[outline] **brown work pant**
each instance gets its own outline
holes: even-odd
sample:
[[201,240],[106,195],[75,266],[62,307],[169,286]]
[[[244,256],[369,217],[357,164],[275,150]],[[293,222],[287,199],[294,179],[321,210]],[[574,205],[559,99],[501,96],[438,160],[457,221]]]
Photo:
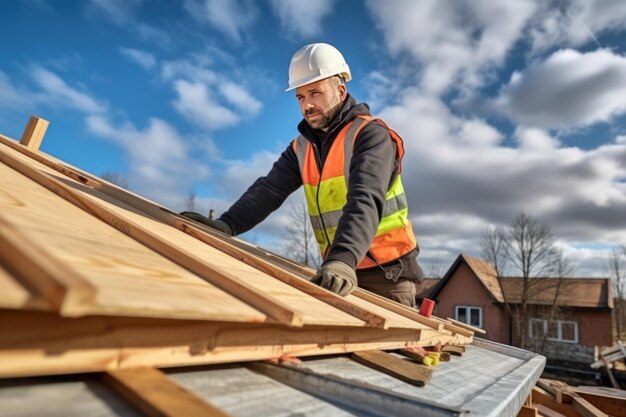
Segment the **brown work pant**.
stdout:
[[384,274],[360,273],[357,270],[358,285],[359,287],[413,308],[416,308],[416,292],[417,282],[412,279],[400,278],[395,282],[386,278]]

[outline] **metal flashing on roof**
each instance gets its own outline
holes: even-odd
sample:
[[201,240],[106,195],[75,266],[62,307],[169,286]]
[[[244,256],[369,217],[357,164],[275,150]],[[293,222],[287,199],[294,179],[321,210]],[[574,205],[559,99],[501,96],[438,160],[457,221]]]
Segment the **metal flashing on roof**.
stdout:
[[[301,364],[290,366],[277,366],[259,362],[175,369],[167,371],[168,377],[191,392],[235,417],[282,416],[336,416],[422,416],[426,417],[455,416],[515,417],[545,366],[545,358],[537,354],[486,340],[475,339],[462,357],[453,357],[450,362],[441,363],[434,371],[431,381],[425,387],[416,387],[352,361],[347,356],[316,357],[303,360]],[[67,417],[82,416],[90,409],[97,413],[89,415],[129,417],[137,415],[122,404],[96,379],[89,375],[77,375],[60,378],[33,378],[19,382],[5,380],[0,387],[0,409],[12,416],[27,417],[40,415],[45,408],[47,414]],[[56,408],[53,414],[47,413],[49,403]],[[56,400],[49,398],[54,391]]]

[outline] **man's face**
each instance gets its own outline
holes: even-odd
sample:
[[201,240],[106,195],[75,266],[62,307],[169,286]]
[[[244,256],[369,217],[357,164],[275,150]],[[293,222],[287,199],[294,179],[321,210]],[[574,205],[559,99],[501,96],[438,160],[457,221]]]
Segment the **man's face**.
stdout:
[[339,81],[336,77],[331,77],[309,84],[296,88],[296,96],[302,113],[305,119],[312,128],[326,131],[331,122],[341,107],[342,103],[346,96],[347,92],[344,84]]

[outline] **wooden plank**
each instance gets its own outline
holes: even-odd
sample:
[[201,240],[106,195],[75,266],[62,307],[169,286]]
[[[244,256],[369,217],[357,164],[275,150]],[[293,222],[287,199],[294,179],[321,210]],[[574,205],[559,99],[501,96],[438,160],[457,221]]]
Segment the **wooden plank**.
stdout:
[[[31,181],[0,162],[0,176],[2,180],[0,199],[1,238],[4,242],[0,256],[7,267],[20,272],[20,277],[31,280],[40,293],[51,293],[46,299],[56,303],[63,302],[61,313],[68,316],[78,316],[86,314],[108,314],[259,322],[266,320],[267,316],[159,255]],[[49,284],[54,279],[62,283],[55,287]],[[85,300],[82,296],[85,292],[91,297]],[[69,296],[63,293],[69,287]]]
[[378,350],[369,350],[367,351],[361,351],[353,353],[351,357],[354,360],[367,366],[394,377],[410,384],[418,386],[424,386],[430,379],[432,375],[432,369],[427,366],[409,362],[385,352]]
[[416,321],[435,330],[443,330],[443,325],[435,320],[422,316],[416,310],[385,298],[379,295],[360,288],[359,288],[353,292],[354,296],[376,304],[412,320]]
[[[48,305],[61,312],[72,311],[82,311],[93,303],[96,293],[96,288],[74,271],[55,258],[35,240],[30,239],[18,228],[13,225],[10,220],[10,211],[3,209],[0,213],[0,248],[1,246],[0,257],[4,265],[8,265],[20,279],[34,288],[43,298]],[[7,208],[2,203],[6,201],[7,192],[3,190],[0,194],[0,207]],[[3,180],[3,189],[6,185],[6,176],[2,175],[7,168],[0,164],[0,176]],[[10,199],[12,203],[20,200]]]
[[519,411],[517,415],[517,417],[536,417],[538,416],[538,412],[537,408],[524,405],[523,405]]
[[461,356],[465,352],[465,348],[462,346],[456,346],[444,345],[441,350],[452,355]]
[[568,417],[581,417],[581,414],[577,411],[570,405],[559,403],[556,400],[553,395],[541,388],[535,386],[532,391],[533,399],[533,404],[541,404],[546,406]]
[[108,206],[97,198],[82,193],[51,176],[34,168],[20,155],[11,150],[3,149],[0,153],[0,160],[34,181],[124,233],[163,256],[180,265],[212,284],[228,292],[277,321],[288,325],[299,326],[303,324],[302,314],[298,311],[288,307],[281,302],[257,291],[242,280],[234,279],[231,274],[182,248],[173,244],[154,233],[151,229],[120,215],[111,209],[113,205]]
[[52,307],[41,297],[37,291],[29,288],[23,283],[19,281],[0,264],[0,308],[21,309],[52,310]]
[[461,334],[468,337],[473,337],[474,333],[474,332],[453,324],[444,319],[435,316],[431,316],[434,320],[438,321],[443,324],[444,331],[445,330],[447,330],[453,333]]
[[611,368],[609,360],[601,353],[600,354],[601,360],[604,362],[609,378],[613,387],[617,389],[621,389],[621,387],[614,376],[612,371]]
[[574,396],[572,403],[574,408],[581,414],[585,417],[609,417],[608,414],[604,413],[589,402],[583,398],[578,396]]
[[537,410],[539,414],[539,416],[544,417],[567,417],[566,415],[558,412],[542,404],[535,404],[534,407],[538,409]]
[[50,123],[46,120],[33,115],[31,116],[23,133],[20,143],[21,144],[33,150],[38,150],[42,142],[49,124]]
[[141,366],[168,367],[261,360],[290,355],[298,357],[316,355],[338,354],[362,350],[383,349],[394,349],[445,342],[451,336],[443,336],[434,330],[360,328],[356,327],[321,326],[288,327],[283,325],[264,323],[260,324],[136,318],[107,316],[67,318],[48,313],[10,310],[0,310],[0,377],[10,377],[92,372]]
[[475,333],[486,334],[486,330],[473,326],[472,326],[466,323],[461,322],[451,318],[447,318],[448,321],[458,326],[466,329]]
[[102,380],[143,413],[152,417],[228,417],[228,414],[207,402],[170,379],[163,372],[151,367],[139,367],[126,369],[112,370],[105,373]]
[[619,417],[626,417],[626,398],[607,395],[599,393],[594,393],[578,390],[573,391],[581,397],[600,410],[612,416]]
[[[111,184],[105,183],[89,174],[72,167],[68,167],[51,157],[40,152],[34,152],[21,146],[14,141],[0,134],[0,142],[12,149],[46,166],[96,190],[100,191],[117,200],[119,206],[123,202],[165,224],[173,226],[189,235],[250,266],[273,276],[286,284],[320,300],[341,311],[325,309],[324,311],[312,311],[312,315],[319,318],[332,318],[336,321],[343,320],[349,325],[381,327],[388,327],[384,318],[353,303],[353,296],[341,297],[307,281],[304,277],[282,269],[271,264],[266,260],[250,254],[234,245],[251,246],[231,238],[226,239],[217,232],[189,220],[151,202],[124,190]],[[355,320],[342,319],[346,313],[353,316]],[[212,251],[211,256],[217,256],[223,258],[223,254]],[[281,288],[274,291],[278,293],[287,293],[285,289]],[[204,246],[202,251],[206,252],[208,248]],[[168,229],[168,235],[173,232]]]

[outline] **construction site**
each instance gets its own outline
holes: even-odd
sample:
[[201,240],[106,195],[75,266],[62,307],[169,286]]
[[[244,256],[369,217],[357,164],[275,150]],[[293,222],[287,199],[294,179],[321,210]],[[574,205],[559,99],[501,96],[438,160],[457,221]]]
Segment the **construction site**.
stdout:
[[[344,298],[309,282],[315,271],[256,246],[222,234],[39,151],[48,122],[33,115],[19,141],[0,134],[0,205],[0,416],[10,416],[418,416],[626,416],[626,397],[620,389],[580,387],[541,378],[546,361],[542,355],[485,339],[485,330],[448,318],[413,309],[359,288]],[[608,351],[601,364],[623,359],[622,350]]]

